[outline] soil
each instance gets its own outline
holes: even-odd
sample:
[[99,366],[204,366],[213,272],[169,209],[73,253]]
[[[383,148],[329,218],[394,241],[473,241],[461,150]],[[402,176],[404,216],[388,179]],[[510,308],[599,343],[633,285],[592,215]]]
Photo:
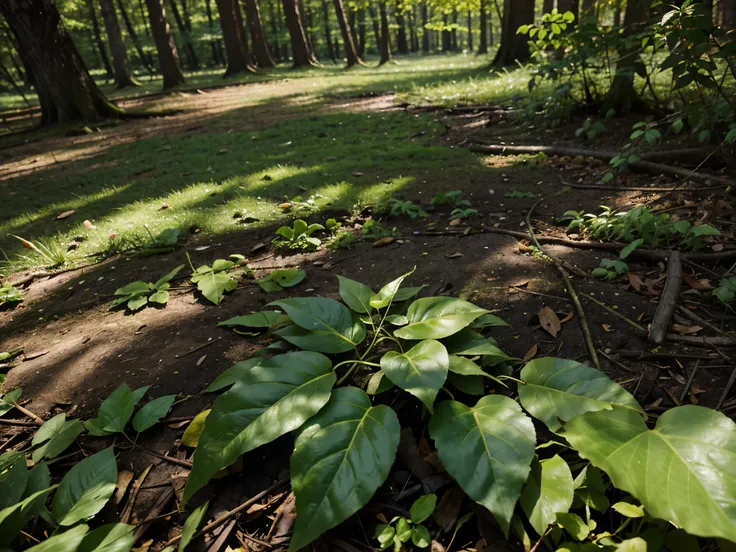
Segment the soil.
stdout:
[[[583,160],[489,157],[484,161],[492,168],[486,179],[457,183],[438,173],[420,187],[408,188],[407,198],[425,202],[439,191],[461,188],[483,214],[466,225],[449,226],[449,208],[438,208],[425,219],[391,218],[400,235],[383,248],[361,240],[350,250],[325,251],[285,257],[269,250],[248,256],[248,264],[257,275],[274,268],[299,266],[307,271],[307,280],[288,292],[267,294],[247,280],[218,307],[206,302],[190,284],[176,282],[166,307],[144,309],[134,315],[107,308],[115,289],[134,280],[153,281],[183,261],[183,250],[150,257],[126,256],[55,276],[35,277],[25,288],[25,303],[0,313],[0,350],[25,349],[8,373],[4,389],[22,386],[27,408],[46,419],[60,410],[93,417],[102,400],[124,381],[132,388],[151,385],[147,398],[173,393],[190,397],[175,407],[169,416],[192,416],[208,406],[214,397],[197,394],[227,367],[250,356],[268,341],[258,337],[244,337],[216,324],[228,318],[264,309],[269,302],[293,294],[339,298],[336,273],[365,283],[375,289],[415,266],[409,285],[426,285],[424,296],[443,294],[463,297],[493,311],[511,325],[490,332],[506,352],[522,359],[536,346],[536,356],[557,356],[589,362],[579,319],[556,268],[533,256],[527,241],[491,233],[425,236],[421,232],[456,231],[481,226],[524,231],[524,219],[535,198],[506,198],[507,193],[527,190],[546,197],[532,214],[537,234],[565,236],[564,227],[555,220],[567,209],[595,211],[601,203],[620,209],[643,203],[659,209],[677,208],[680,216],[702,220],[725,219],[723,244],[733,246],[731,199],[725,192],[710,195],[622,192],[610,189],[564,191],[561,181],[594,183],[604,165]],[[715,407],[734,368],[732,348],[690,347],[670,342],[654,349],[624,321],[583,298],[587,320],[604,369],[654,414],[679,403],[687,379],[697,362],[698,370],[684,401]],[[502,117],[472,113],[450,114],[440,111],[436,115],[448,128],[441,141],[449,147],[462,147],[470,142],[567,143],[590,147],[570,139],[580,120],[548,132],[516,126]],[[623,278],[612,282],[574,277],[576,290],[594,297],[645,327],[655,313],[665,265],[630,262],[631,271],[651,283],[651,294],[637,291]],[[248,456],[238,475],[211,484],[209,492],[222,512],[268,486],[288,468],[289,441],[286,437]],[[271,243],[273,227],[236,232],[216,239],[199,235],[189,236],[185,245],[195,266],[237,252],[246,253],[259,243]],[[138,501],[134,515],[140,520],[172,476],[187,470],[132,449],[122,454],[120,465],[138,474],[150,463],[156,464]],[[684,287],[680,303],[724,330],[734,330],[734,318],[717,303],[709,291]],[[184,459],[191,450],[177,446],[184,428],[160,426],[142,435],[137,444],[146,449]],[[149,133],[177,132],[193,123],[189,111],[165,121],[134,121],[112,130],[122,140]],[[544,251],[589,273],[608,253],[547,245]],[[389,97],[349,99],[321,109],[396,110]],[[10,153],[15,161],[39,154],[51,147],[60,149],[80,138],[59,138],[13,149]],[[556,338],[541,328],[536,314],[547,305],[565,322]],[[242,126],[278,123],[280,117],[292,116],[275,109],[232,123]],[[669,186],[671,179],[632,174],[619,184],[631,186]],[[174,524],[155,524],[146,538],[164,539],[180,531]],[[686,272],[718,285],[710,271],[724,272],[714,265],[703,268],[684,267]],[[233,92],[227,87],[193,99],[206,105],[216,97],[225,103]],[[654,350],[666,357],[631,359],[620,352]],[[10,439],[25,428],[0,425],[0,433]],[[81,439],[86,450],[101,448],[105,440]],[[722,409],[729,415],[736,411],[733,392]],[[272,521],[262,518],[259,527],[266,533]],[[403,470],[392,482],[400,489]],[[334,534],[359,536],[350,529]],[[698,335],[717,335],[706,327]],[[626,138],[617,133],[619,145]]]

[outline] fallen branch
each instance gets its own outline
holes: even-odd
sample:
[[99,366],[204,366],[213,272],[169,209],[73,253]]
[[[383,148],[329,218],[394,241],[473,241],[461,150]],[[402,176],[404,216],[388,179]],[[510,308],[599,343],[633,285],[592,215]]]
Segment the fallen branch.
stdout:
[[[707,347],[711,348],[715,346],[718,347],[736,347],[736,343],[729,337],[708,337],[692,336],[673,334],[667,334],[666,337],[668,341],[681,343],[689,345]],[[673,355],[676,357],[680,357],[682,355]]]
[[146,517],[137,527],[134,534],[134,543],[139,540],[150,525],[161,513],[168,504],[174,497],[175,493],[173,488],[169,487],[159,494],[158,498],[147,514]]
[[646,329],[642,326],[625,316],[621,313],[610,307],[604,303],[587,294],[581,293],[580,295],[591,301],[607,311],[621,319],[631,326],[631,327],[644,334],[646,334]]
[[207,552],[218,552],[222,548],[230,534],[234,528],[238,520],[233,519],[226,526],[211,546],[207,550]]
[[18,403],[13,404],[13,406],[22,413],[26,416],[32,419],[37,424],[42,425],[44,424],[44,420],[35,414]]
[[592,184],[580,184],[572,183],[559,179],[564,186],[576,189],[584,189],[606,191],[614,192],[623,191],[659,192],[671,192],[675,191],[697,193],[718,190],[728,186],[727,184],[697,188],[679,187],[671,187],[667,188],[655,187],[639,187],[617,186],[608,186]]
[[736,337],[733,336],[725,332],[719,328],[688,309],[681,306],[677,308],[683,315],[693,321],[710,329],[715,332],[736,342]]
[[190,349],[184,353],[180,355],[175,355],[175,358],[183,358],[187,356],[203,349],[220,341],[223,337],[218,337],[217,339],[208,341],[200,345]]
[[664,290],[660,298],[658,306],[651,324],[651,329],[648,336],[649,341],[658,345],[663,343],[671,321],[679,296],[683,278],[681,256],[679,252],[672,251],[668,262],[666,282]]
[[120,522],[127,524],[132,514],[133,508],[139,492],[149,473],[153,466],[153,464],[149,464],[135,481],[131,490],[130,496],[126,504],[120,517]]
[[36,428],[42,425],[34,421],[32,422],[20,420],[6,419],[0,418],[0,425],[4,425],[26,427],[34,427]]
[[678,352],[655,352],[635,350],[617,350],[613,353],[622,357],[642,360],[647,359],[655,359],[659,360],[676,358],[677,359],[708,360],[713,360],[714,357],[705,355],[682,354]]
[[541,196],[529,210],[526,217],[526,223],[530,238],[540,251],[549,258],[561,274],[565,283],[567,290],[571,297],[578,313],[578,318],[584,335],[587,348],[590,356],[596,367],[600,369],[600,365],[593,342],[582,305],[573,285],[571,277],[565,268],[554,258],[545,253],[534,233],[531,219],[533,211],[543,198]]
[[692,383],[699,368],[700,360],[697,360],[695,366],[691,372],[679,398],[680,402],[682,403],[687,395],[688,392],[691,387]]

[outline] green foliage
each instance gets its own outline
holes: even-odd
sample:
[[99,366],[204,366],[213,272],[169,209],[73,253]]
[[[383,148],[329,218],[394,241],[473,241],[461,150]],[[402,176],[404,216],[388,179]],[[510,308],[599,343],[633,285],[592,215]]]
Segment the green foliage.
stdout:
[[513,190],[513,191],[505,193],[504,196],[510,198],[534,198],[536,197],[534,193],[528,191],[524,192],[516,190]]
[[473,208],[456,208],[451,212],[450,219],[463,219],[471,217],[480,214],[477,210]]
[[102,403],[99,409],[97,418],[91,419],[84,422],[84,425],[89,434],[95,436],[103,436],[123,432],[125,427],[132,415],[136,405],[151,386],[145,386],[133,391],[129,388],[127,384],[123,383],[110,394]]
[[5,284],[0,287],[0,307],[10,303],[17,303],[23,301],[23,295],[22,291],[9,284]]
[[411,541],[417,548],[427,548],[431,543],[431,537],[428,529],[421,523],[430,517],[435,509],[437,498],[435,493],[418,498],[410,508],[410,519],[402,516],[395,516],[389,524],[379,524],[376,528],[374,536],[379,542],[381,551],[392,547],[395,552],[401,551],[404,545]]
[[582,125],[576,130],[575,135],[577,137],[585,137],[589,142],[595,143],[600,136],[604,134],[607,130],[605,124],[601,121],[594,121],[590,118],[586,118]]
[[397,235],[397,232],[395,228],[389,229],[384,227],[380,222],[373,219],[368,219],[362,226],[360,235],[374,241],[387,237],[391,237]]
[[454,191],[442,192],[437,193],[431,200],[431,204],[440,206],[445,205],[457,208],[465,208],[470,207],[471,203],[465,199],[459,199],[463,192],[462,190],[452,190]]
[[148,283],[140,281],[133,282],[123,287],[116,290],[115,295],[119,297],[112,302],[111,308],[124,304],[132,311],[139,310],[149,303],[164,304],[168,302],[169,296],[168,289],[171,287],[169,283],[185,265],[180,265],[154,283]]
[[327,243],[327,248],[331,250],[342,249],[352,249],[358,240],[355,233],[350,230],[338,230],[332,239]]
[[717,297],[723,304],[731,304],[736,298],[736,276],[729,276],[728,278],[721,280],[720,285],[713,290],[713,295]]
[[405,215],[412,219],[419,218],[423,218],[428,216],[427,212],[420,206],[415,204],[409,200],[401,200],[393,197],[389,202],[389,211],[391,216]]
[[32,257],[38,262],[52,268],[63,266],[67,261],[67,246],[64,244],[59,236],[42,240],[31,241],[17,236],[12,236],[20,241],[24,248],[29,249],[32,253]]
[[268,293],[278,292],[296,285],[303,281],[306,277],[306,271],[299,269],[281,269],[271,271],[267,276],[255,281],[262,290]]
[[138,411],[133,419],[132,424],[133,428],[138,432],[142,432],[152,427],[160,421],[168,412],[173,405],[176,399],[176,395],[166,395],[154,399],[146,404]]
[[22,395],[22,388],[19,387],[0,396],[0,417],[13,409]]
[[183,552],[190,543],[193,538],[207,511],[209,502],[206,502],[197,508],[190,514],[185,523],[182,530],[182,535],[177,552]]
[[620,260],[606,259],[601,260],[599,267],[593,270],[590,274],[594,277],[610,280],[613,280],[622,275],[626,274],[629,270],[628,264]]
[[220,304],[224,297],[225,292],[236,290],[239,279],[247,269],[243,255],[233,254],[229,258],[234,260],[219,259],[215,260],[211,265],[201,265],[196,270],[192,267],[191,282],[197,284],[198,289],[205,298],[216,305]]
[[320,239],[311,235],[315,232],[325,230],[325,227],[320,224],[314,224],[308,225],[303,219],[296,219],[291,228],[287,226],[281,226],[276,232],[277,237],[272,240],[273,244],[280,248],[295,251],[309,251],[317,249],[322,243]]
[[37,463],[44,459],[52,459],[65,451],[84,430],[82,423],[78,419],[66,420],[65,413],[60,413],[47,421],[38,429],[32,439],[32,445],[34,449],[31,455],[32,460]]

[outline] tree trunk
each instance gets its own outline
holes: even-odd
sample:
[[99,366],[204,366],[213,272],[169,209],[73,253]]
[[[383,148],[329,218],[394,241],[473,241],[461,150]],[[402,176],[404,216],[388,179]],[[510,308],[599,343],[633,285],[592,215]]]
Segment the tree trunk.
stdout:
[[335,63],[337,63],[336,54],[339,54],[339,48],[334,48],[333,45],[329,13],[329,5],[328,0],[322,0],[321,3],[323,15],[323,23],[328,57]]
[[410,36],[409,40],[410,44],[410,50],[413,54],[419,51],[419,47],[417,27],[417,18],[416,5],[412,3],[411,10],[409,13],[410,17],[409,24]]
[[397,34],[397,53],[402,54],[409,54],[409,48],[407,40],[405,17],[400,6],[396,4],[395,11],[395,16],[398,27]]
[[555,0],[543,0],[543,12],[544,14],[549,13],[554,9],[554,6]]
[[271,56],[265,36],[258,0],[245,0],[246,6],[246,18],[251,38],[253,53],[256,63],[260,67],[274,67],[275,64]]
[[184,44],[184,50],[188,68],[193,71],[199,69],[199,62],[198,57],[192,43],[185,19],[182,16],[179,10],[176,0],[169,0],[174,18]]
[[472,12],[473,11],[469,10],[467,16],[467,27],[468,37],[467,41],[468,49],[471,53],[473,50],[473,42],[472,19]]
[[150,33],[148,19],[146,16],[146,11],[144,8],[143,0],[139,0],[139,8],[141,16],[142,21],[143,20],[145,32],[147,37],[150,38],[151,34]]
[[479,45],[477,53],[479,55],[484,55],[488,53],[488,19],[486,11],[486,5],[484,0],[480,0],[480,11],[479,22],[480,28]]
[[134,86],[140,86],[133,77],[132,70],[123,40],[113,0],[100,0],[101,11],[107,34],[113,61],[113,65],[115,76],[115,82],[118,89]]
[[271,28],[271,33],[273,41],[272,46],[272,50],[279,60],[281,59],[280,46],[278,38],[279,34],[279,28],[278,21],[276,14],[275,4],[277,0],[272,0],[268,2],[269,12],[269,16]]
[[47,124],[77,120],[95,120],[107,117],[119,117],[123,112],[106,99],[89,74],[71,38],[62,24],[60,14],[52,0],[17,0],[11,1],[0,1],[0,12],[5,18],[15,36],[19,46],[19,53],[32,73],[42,112],[42,123]]
[[95,4],[96,0],[89,0],[88,4],[90,12],[90,17],[92,24],[94,40],[100,59],[106,72],[106,79],[114,78],[114,75],[101,33],[95,9]]
[[613,8],[614,12],[614,19],[613,23],[614,27],[621,27],[621,20],[622,10],[621,6],[622,4],[622,0],[614,0],[614,4]]
[[[222,54],[219,40],[213,39],[210,42],[213,61],[214,65],[221,65],[223,62],[223,58]],[[214,33],[214,20],[212,14],[211,4],[211,0],[205,0],[206,15],[208,20],[208,26],[210,34]]]
[[227,67],[223,76],[228,77],[237,73],[249,72],[254,70],[248,58],[248,44],[245,39],[245,31],[242,24],[242,19],[236,3],[239,0],[216,0],[217,10],[220,15],[220,27],[222,27],[222,36],[225,41],[225,52],[227,59]]
[[422,37],[422,52],[426,54],[430,53],[429,29],[427,29],[428,21],[428,8],[426,2],[421,3],[421,10],[422,30],[423,28]]
[[579,15],[579,0],[557,0],[558,6],[558,11],[561,13],[572,12],[575,17],[575,19],[572,24],[573,26],[577,23]]
[[365,9],[358,9],[358,57],[362,60],[365,54],[366,34],[366,18]]
[[452,45],[452,41],[451,32],[449,28],[449,18],[448,14],[443,14],[442,44],[442,52],[450,52]]
[[303,67],[316,65],[316,61],[310,48],[304,28],[301,15],[299,8],[298,0],[282,0],[282,4],[288,30],[291,40],[292,51],[294,67]]
[[316,56],[316,52],[315,45],[317,42],[314,32],[315,27],[313,23],[313,16],[310,4],[305,6],[304,0],[299,0],[299,5],[300,13],[303,14],[303,18],[305,25],[305,30],[308,46],[313,58]]
[[352,67],[362,63],[357,51],[354,40],[344,9],[342,0],[334,0],[334,4],[336,15],[343,41],[348,67]]
[[379,65],[383,65],[391,60],[391,56],[390,35],[387,8],[386,4],[384,0],[380,0],[379,3],[380,25],[381,34],[380,47],[380,58]]
[[453,14],[451,36],[451,50],[455,52],[458,50],[458,39],[457,35],[458,35],[457,29],[458,19],[458,14],[457,10],[453,10]]
[[506,66],[526,61],[530,58],[530,52],[526,36],[516,33],[519,26],[534,23],[534,0],[504,0],[504,9],[502,21],[502,29],[501,42],[493,63],[498,66]]
[[170,28],[167,20],[163,0],[145,0],[149,15],[149,22],[156,46],[158,54],[161,71],[163,78],[163,89],[165,90],[184,83],[184,78],[180,68],[178,54],[172,37],[170,32]]
[[143,48],[134,27],[127,10],[125,8],[125,4],[123,4],[123,0],[118,0],[118,8],[125,24],[125,28],[128,32],[128,35],[133,43],[133,47],[138,55],[138,61],[147,69],[149,73],[153,73],[153,69],[151,67],[151,61],[143,50]]
[[376,48],[380,51],[381,38],[380,35],[380,24],[375,10],[373,6],[369,6],[368,10],[372,21],[372,25],[374,34],[374,38],[376,43]]
[[[638,96],[634,88],[634,76],[637,65],[641,63],[640,56],[640,49],[637,42],[628,48],[623,48],[619,53],[619,57],[616,64],[616,73],[610,89],[604,101],[605,110],[614,109],[617,114],[627,113],[636,108],[640,107],[643,102]],[[624,20],[624,35],[628,36],[638,31],[647,22],[651,4],[651,0],[628,0]]]

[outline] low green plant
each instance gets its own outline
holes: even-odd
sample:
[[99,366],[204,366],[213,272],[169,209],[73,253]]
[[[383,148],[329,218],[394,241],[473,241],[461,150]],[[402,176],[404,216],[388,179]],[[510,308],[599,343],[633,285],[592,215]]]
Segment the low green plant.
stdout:
[[510,198],[534,198],[537,196],[533,192],[525,191],[524,192],[516,190],[505,193],[504,196]]
[[621,153],[613,157],[609,163],[611,170],[605,173],[602,177],[602,182],[611,182],[614,178],[614,174],[624,170],[631,164],[639,161],[641,154],[646,146],[653,146],[661,140],[661,133],[656,127],[657,123],[653,122],[639,121],[633,125],[630,137],[630,142],[625,145]]
[[409,541],[418,548],[428,548],[432,540],[429,530],[422,523],[430,517],[436,508],[437,498],[435,494],[429,494],[418,498],[410,508],[410,517],[394,516],[388,524],[379,524],[376,528],[374,536],[378,541],[382,551],[392,547],[395,552],[400,552]]
[[383,238],[396,236],[398,232],[395,227],[389,229],[384,226],[381,222],[374,219],[369,219],[364,222],[361,228],[361,236],[373,241],[375,241]]
[[602,259],[598,268],[594,269],[591,273],[593,277],[610,280],[613,280],[629,271],[629,267],[627,263],[621,260],[607,259]]
[[22,302],[23,300],[23,294],[21,290],[9,284],[3,284],[0,288],[0,307],[8,304]]
[[162,304],[167,304],[169,297],[168,289],[171,287],[169,283],[185,265],[180,265],[154,283],[149,283],[141,281],[136,281],[116,290],[114,294],[117,298],[111,303],[111,309],[123,304],[130,310],[135,311],[141,309],[149,303]]
[[[595,143],[599,137],[607,131],[605,124],[601,120],[594,121],[590,118],[586,118],[582,125],[576,130],[575,135],[577,137],[584,137],[591,142]],[[614,109],[608,111],[615,113]]]
[[18,236],[12,236],[20,241],[23,246],[31,251],[35,259],[52,268],[63,266],[67,262],[68,254],[68,249],[59,236],[42,240],[30,241]]
[[736,276],[730,276],[721,281],[719,286],[713,290],[713,295],[717,297],[724,304],[728,305],[736,299]]
[[187,257],[192,271],[191,280],[197,287],[204,297],[216,305],[220,304],[224,297],[225,292],[229,292],[236,289],[240,278],[249,271],[243,255],[237,254],[230,255],[228,259],[217,259],[210,265],[200,265],[195,270],[187,253]]
[[18,348],[10,351],[0,352],[0,362],[7,362],[13,359],[23,352],[23,348]]
[[401,200],[393,197],[389,202],[389,211],[391,216],[396,216],[405,215],[412,219],[421,218],[428,216],[427,212],[420,206],[415,204],[409,200]]
[[271,242],[279,248],[295,251],[307,251],[316,250],[322,243],[320,239],[311,235],[316,232],[325,230],[324,226],[320,224],[314,224],[308,225],[303,219],[296,219],[291,227],[287,226],[281,226],[276,232],[276,237]]
[[473,208],[455,208],[451,213],[450,218],[451,220],[459,219],[463,219],[471,217],[480,214],[477,210]]
[[303,281],[306,277],[306,271],[299,269],[282,269],[272,271],[266,276],[256,281],[256,283],[264,291],[268,293],[283,291],[284,288],[292,287]]
[[335,233],[339,231],[342,226],[342,223],[341,223],[334,218],[330,218],[326,220],[325,225],[324,225],[327,230],[333,233]]
[[342,249],[351,249],[358,241],[355,232],[348,230],[338,230],[333,237],[327,244],[327,248],[331,250]]
[[432,198],[431,203],[433,205],[445,205],[455,207],[470,207],[471,204],[469,200],[459,198],[464,192],[461,190],[452,190],[454,191],[443,192],[439,192]]

